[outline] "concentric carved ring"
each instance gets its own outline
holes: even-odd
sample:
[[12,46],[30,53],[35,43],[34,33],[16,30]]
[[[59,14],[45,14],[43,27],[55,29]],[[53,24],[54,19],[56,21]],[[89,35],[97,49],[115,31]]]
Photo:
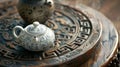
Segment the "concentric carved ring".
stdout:
[[[14,65],[16,65],[16,63],[24,63],[23,60],[26,60],[26,63],[29,60],[31,60],[31,62],[30,64],[34,63],[37,64],[52,64],[51,60],[52,61],[56,61],[55,64],[64,62],[69,60],[77,56],[81,55],[86,52],[88,51],[86,50],[92,49],[95,45],[99,39],[100,38],[101,30],[101,26],[94,26],[93,24],[86,15],[79,11],[70,7],[59,4],[60,5],[56,6],[56,10],[54,12],[52,17],[46,22],[46,26],[47,26],[54,30],[55,32],[56,39],[55,44],[58,45],[56,44],[61,45],[58,48],[53,51],[49,53],[43,52],[32,52],[25,49],[19,46],[16,45],[21,43],[13,37],[12,30],[16,25],[20,25],[24,27],[27,25],[22,21],[20,20],[10,19],[4,20],[0,20],[0,53],[1,57],[3,57],[16,60],[18,61],[11,61],[9,62],[14,62]],[[94,24],[99,25],[101,25],[97,22]],[[48,60],[47,62],[44,60]],[[39,63],[37,62],[38,60],[39,62]],[[19,35],[19,30],[18,33]],[[90,49],[85,49],[88,48]],[[96,29],[93,29],[94,28]]]

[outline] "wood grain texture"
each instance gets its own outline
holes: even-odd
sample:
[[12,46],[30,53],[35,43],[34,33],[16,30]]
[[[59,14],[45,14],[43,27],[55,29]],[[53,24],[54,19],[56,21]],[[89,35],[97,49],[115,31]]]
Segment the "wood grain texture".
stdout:
[[[112,21],[115,26],[116,27],[119,34],[119,37],[120,37],[120,12],[119,14],[120,10],[120,5],[119,7],[120,3],[120,0],[63,0],[65,1],[59,0],[60,2],[66,4],[74,6],[72,7],[77,7],[75,6],[81,3],[86,5],[101,12],[102,13],[108,18]],[[120,42],[120,38],[119,38],[119,42]],[[119,46],[120,48],[120,45]]]
[[[120,6],[119,8],[120,0],[63,0],[65,1],[61,0],[56,0],[56,2],[59,2],[70,5],[70,6],[77,7],[75,6],[81,3],[93,8],[101,12],[112,21],[115,26],[116,27],[119,34],[119,37],[120,37],[120,12],[119,14],[120,10]],[[9,8],[5,6],[9,5],[13,6],[14,4],[15,7],[17,0],[14,0],[15,3],[12,3],[13,5],[10,4],[10,1],[13,1],[11,0],[0,0],[0,12],[0,14],[2,9],[1,8],[4,8],[2,7],[7,8]],[[3,16],[2,17],[4,17],[8,15],[14,14],[14,13],[18,11],[13,12],[14,10],[15,9],[12,10],[8,10],[10,11],[7,13],[9,14],[2,13],[5,15]],[[5,3],[5,4],[2,3],[8,1],[8,4]],[[120,42],[120,38],[119,38],[119,42]],[[10,12],[11,12],[13,13],[9,13]],[[16,16],[15,14],[14,16]],[[106,25],[108,25],[107,23]],[[1,19],[1,16],[0,17]],[[119,46],[120,48],[120,45]]]

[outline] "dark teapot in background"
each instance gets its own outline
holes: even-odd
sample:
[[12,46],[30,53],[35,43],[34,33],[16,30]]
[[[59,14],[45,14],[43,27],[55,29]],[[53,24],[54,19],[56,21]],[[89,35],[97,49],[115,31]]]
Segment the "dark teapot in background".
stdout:
[[54,11],[54,4],[53,0],[19,0],[18,5],[17,4],[18,11],[20,15],[26,23],[30,24],[34,22],[34,21],[38,21],[43,24],[43,22],[44,24],[46,20],[51,16],[53,11]]

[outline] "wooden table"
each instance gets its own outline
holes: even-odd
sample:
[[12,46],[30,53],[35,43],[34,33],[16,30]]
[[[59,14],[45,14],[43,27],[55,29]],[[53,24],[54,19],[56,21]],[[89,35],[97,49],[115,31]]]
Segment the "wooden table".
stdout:
[[[65,4],[67,4],[73,7],[75,7],[79,4],[81,3],[93,8],[101,12],[112,21],[115,26],[116,27],[119,34],[120,37],[120,12],[119,14],[120,10],[120,6],[119,8],[120,0],[113,0],[115,1],[111,0],[63,0],[65,1],[61,0],[55,0]],[[16,14],[13,16],[12,14],[16,13],[17,12],[16,7],[11,8],[13,9],[8,9],[8,11],[1,9],[1,8],[5,8],[6,9],[11,7],[9,6],[15,6],[17,2],[17,0],[13,1],[14,0],[1,0],[0,2],[0,13],[1,13],[1,11],[4,12],[8,12],[6,13],[5,13],[0,14],[0,17],[1,18],[5,17],[9,15],[9,17],[16,17],[18,14]],[[120,43],[120,39],[119,37],[119,41]],[[120,49],[120,44],[119,47]]]

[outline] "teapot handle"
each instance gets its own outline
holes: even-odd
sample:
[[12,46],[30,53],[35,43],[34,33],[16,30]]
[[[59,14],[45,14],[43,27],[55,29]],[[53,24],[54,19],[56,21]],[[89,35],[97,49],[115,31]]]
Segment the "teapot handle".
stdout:
[[19,26],[17,26],[13,28],[13,34],[15,38],[19,38],[20,36],[21,35],[17,35],[16,32],[19,28],[20,32],[23,32],[24,31],[23,27]]

